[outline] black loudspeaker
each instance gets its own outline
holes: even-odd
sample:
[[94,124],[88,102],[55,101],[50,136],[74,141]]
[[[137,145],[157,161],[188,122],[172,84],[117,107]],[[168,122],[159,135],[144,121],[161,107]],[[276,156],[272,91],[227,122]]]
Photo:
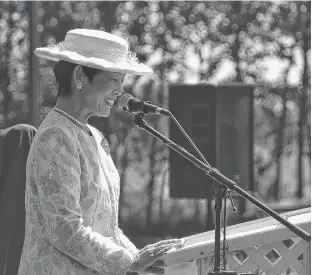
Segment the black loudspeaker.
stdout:
[[[238,183],[243,189],[253,191],[253,86],[245,84],[235,83],[216,86],[204,84],[200,85],[171,85],[169,88],[169,108],[184,129],[210,164],[220,170],[222,174]],[[170,150],[170,196],[174,198],[201,198],[212,199],[212,192],[213,180],[191,162],[187,160],[175,151]],[[170,139],[187,150],[196,157],[201,159],[175,124],[172,119],[170,122]]]

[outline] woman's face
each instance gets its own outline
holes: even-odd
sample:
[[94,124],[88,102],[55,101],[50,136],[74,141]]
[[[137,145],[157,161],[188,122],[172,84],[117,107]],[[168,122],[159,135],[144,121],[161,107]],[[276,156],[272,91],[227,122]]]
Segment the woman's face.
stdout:
[[104,71],[99,71],[93,78],[91,83],[87,77],[84,77],[85,81],[84,82],[84,104],[87,109],[89,114],[99,116],[105,117],[109,116],[111,109],[117,97],[122,94],[122,83],[124,78],[124,74],[112,72]]

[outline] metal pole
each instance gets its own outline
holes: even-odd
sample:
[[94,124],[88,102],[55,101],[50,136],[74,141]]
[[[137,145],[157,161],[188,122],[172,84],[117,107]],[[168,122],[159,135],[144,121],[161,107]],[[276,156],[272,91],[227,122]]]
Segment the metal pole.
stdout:
[[220,263],[221,256],[220,258],[221,244],[220,246],[221,238],[221,218],[222,202],[223,198],[221,196],[220,198],[218,193],[216,200],[215,201],[215,208],[214,206],[215,214],[215,242],[214,269],[213,271],[216,272],[220,272]]

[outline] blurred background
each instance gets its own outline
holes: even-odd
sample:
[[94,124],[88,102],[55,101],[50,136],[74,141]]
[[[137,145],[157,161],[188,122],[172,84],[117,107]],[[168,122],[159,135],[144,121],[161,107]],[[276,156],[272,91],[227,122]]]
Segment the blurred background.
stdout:
[[[264,203],[280,212],[310,206],[311,166],[311,1],[286,2],[240,1],[231,2],[139,1],[72,2],[68,1],[39,2],[25,1],[2,1],[0,5],[0,128],[4,129],[20,123],[25,123],[38,127],[56,101],[57,88],[52,71],[52,62],[36,58],[33,54],[34,48],[57,43],[64,39],[66,32],[74,28],[86,28],[104,30],[121,36],[129,41],[131,50],[135,52],[140,61],[152,67],[155,73],[151,76],[126,76],[124,90],[142,100],[151,101],[158,106],[169,108],[170,86],[177,84],[187,88],[199,85],[230,85],[242,83],[253,87],[252,112],[245,115],[252,117],[252,126],[249,132],[252,148],[252,181],[244,188]],[[187,236],[212,229],[211,200],[203,198],[179,198],[170,196],[170,150],[155,138],[135,127],[131,116],[115,108],[110,117],[104,121],[93,117],[90,121],[105,134],[111,145],[112,156],[121,175],[120,227],[139,246],[161,238]],[[228,225],[266,216],[247,202],[236,200],[238,204],[244,204],[243,211],[234,212],[229,207]],[[166,118],[152,115],[146,119],[156,129],[168,136],[170,121]],[[192,98],[192,88],[188,96]]]

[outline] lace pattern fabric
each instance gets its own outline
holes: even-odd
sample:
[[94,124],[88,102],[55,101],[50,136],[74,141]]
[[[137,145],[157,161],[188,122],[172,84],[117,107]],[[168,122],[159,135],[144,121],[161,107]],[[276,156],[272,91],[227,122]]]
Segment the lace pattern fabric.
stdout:
[[110,156],[105,153],[101,145],[102,137],[99,131],[89,125],[89,127],[93,134],[92,138],[66,118],[52,110],[39,128],[31,147],[28,157],[26,171],[26,188],[25,192],[26,226],[24,245],[18,275],[84,275],[89,274],[122,275],[126,273],[134,259],[134,255],[138,250],[119,228],[118,223],[119,176]]

